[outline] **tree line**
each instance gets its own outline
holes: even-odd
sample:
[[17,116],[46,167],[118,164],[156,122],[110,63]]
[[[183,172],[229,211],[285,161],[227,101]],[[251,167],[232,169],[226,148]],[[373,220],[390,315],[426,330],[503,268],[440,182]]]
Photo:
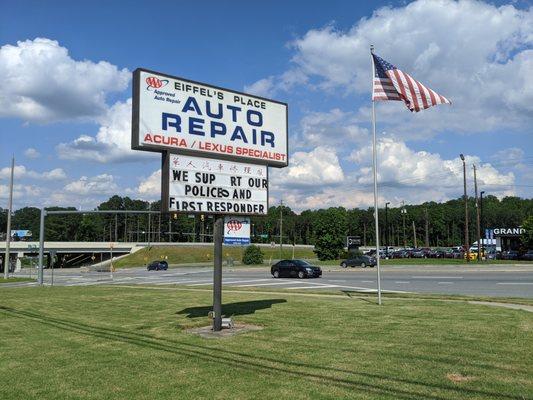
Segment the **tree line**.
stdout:
[[[164,213],[160,214],[75,214],[46,216],[45,239],[49,241],[89,241],[178,242],[208,242],[212,240],[212,216]],[[251,218],[252,241],[258,243],[280,242],[280,224],[283,228],[282,237],[284,243],[314,245],[323,241],[340,241],[344,244],[346,235],[359,235],[364,246],[375,245],[374,209],[346,209],[342,207],[304,211],[298,214],[285,205],[271,206],[266,216]],[[380,229],[380,243],[395,246],[422,246],[454,246],[464,243],[464,201],[460,198],[440,203],[434,202],[379,209]],[[502,199],[489,195],[483,199],[482,216],[482,228],[509,227],[519,227],[528,216],[533,216],[533,199],[524,199],[517,197],[506,197]],[[99,205],[96,210],[160,210],[160,201],[150,202],[115,195]],[[32,207],[17,209],[12,215],[12,229],[27,229],[32,231],[32,240],[39,240],[40,209]],[[469,198],[469,243],[476,241],[476,211],[474,198]],[[7,211],[0,208],[0,230],[5,236],[7,221]],[[74,207],[51,207],[46,210],[75,210]]]

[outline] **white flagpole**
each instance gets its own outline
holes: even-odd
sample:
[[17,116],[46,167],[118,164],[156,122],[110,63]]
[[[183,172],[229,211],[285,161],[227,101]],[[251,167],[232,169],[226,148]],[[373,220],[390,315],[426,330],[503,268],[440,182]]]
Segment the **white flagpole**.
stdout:
[[[374,189],[374,209],[375,223],[376,245],[376,256],[377,278],[378,305],[382,305],[381,294],[380,269],[379,237],[379,223],[378,200],[377,171],[377,155],[376,132],[375,102],[372,98],[372,119],[373,141],[373,167]],[[373,89],[375,72],[374,59],[372,56],[374,48],[372,44],[370,47],[372,64],[372,97],[373,95]]]

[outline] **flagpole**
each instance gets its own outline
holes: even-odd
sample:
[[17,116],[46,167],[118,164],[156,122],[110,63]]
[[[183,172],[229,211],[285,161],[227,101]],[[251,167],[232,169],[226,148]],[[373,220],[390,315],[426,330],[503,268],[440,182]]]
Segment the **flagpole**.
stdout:
[[[375,106],[375,102],[372,98],[372,119],[373,141],[373,167],[374,189],[374,206],[375,228],[376,257],[377,279],[378,304],[382,305],[381,294],[380,267],[379,238],[379,223],[378,200],[377,171],[377,154],[376,127]],[[373,54],[374,47],[372,44],[370,48],[372,64],[372,86],[374,84],[375,68]],[[372,97],[373,95],[373,86],[372,87]]]

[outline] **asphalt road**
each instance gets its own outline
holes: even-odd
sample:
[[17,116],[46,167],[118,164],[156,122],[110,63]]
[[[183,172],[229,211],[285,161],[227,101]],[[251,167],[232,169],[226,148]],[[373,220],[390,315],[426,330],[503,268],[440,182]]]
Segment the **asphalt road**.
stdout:
[[[533,265],[490,265],[481,267],[461,266],[430,266],[419,265],[415,266],[386,266],[381,268],[383,291],[430,293],[533,298]],[[366,292],[374,292],[376,288],[376,268],[351,268],[344,270],[337,267],[323,267],[323,277],[318,279],[272,279],[268,268],[245,268],[223,269],[223,285],[235,287],[259,287],[265,289],[308,290],[326,289],[335,290],[354,290]],[[82,272],[78,269],[54,270],[54,285],[73,286],[82,286],[106,284],[121,285],[151,284],[156,285],[178,284],[190,287],[208,287],[212,282],[212,267],[182,267],[172,268],[167,271],[147,271],[142,268],[125,269],[112,273]],[[50,270],[45,270],[45,284],[51,284],[52,279]],[[37,283],[14,283],[1,286],[33,286]],[[27,274],[17,274],[17,276],[27,276]]]

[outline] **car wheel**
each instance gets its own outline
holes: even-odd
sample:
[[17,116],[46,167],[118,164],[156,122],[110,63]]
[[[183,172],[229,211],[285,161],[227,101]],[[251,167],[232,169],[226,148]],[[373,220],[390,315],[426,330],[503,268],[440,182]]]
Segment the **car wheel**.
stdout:
[[277,271],[274,271],[273,276],[275,278],[279,278],[280,274],[279,276],[279,271],[275,270]]
[[362,261],[361,266],[362,268],[366,268],[366,264],[363,262]]
[[344,262],[342,262],[341,265],[342,268],[346,268],[347,266],[348,265]]
[[298,278],[302,279],[305,278],[305,273],[303,271],[299,271],[298,274]]

